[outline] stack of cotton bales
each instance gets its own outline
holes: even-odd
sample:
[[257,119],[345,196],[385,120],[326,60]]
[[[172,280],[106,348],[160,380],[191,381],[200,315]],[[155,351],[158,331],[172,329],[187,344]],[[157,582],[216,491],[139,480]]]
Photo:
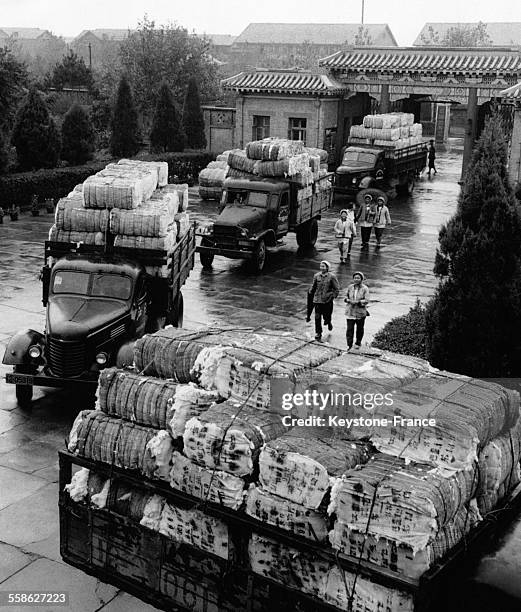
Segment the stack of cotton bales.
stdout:
[[211,161],[199,174],[198,182],[199,186],[199,195],[202,200],[210,200],[212,199],[220,201],[222,193],[223,184],[229,169],[225,153],[219,155],[216,161]]
[[[78,185],[67,197],[60,200],[56,208],[55,222],[49,233],[49,241],[68,242],[99,245],[112,244],[116,247],[147,249],[159,249],[171,253],[177,243],[189,230],[188,199],[188,185],[168,185],[168,166],[166,162],[146,162],[122,159],[116,164],[108,164],[104,170],[88,178],[82,185]],[[149,268],[148,273],[164,276],[169,273],[166,265],[161,268]]]
[[[424,360],[372,350],[351,354],[286,333],[261,330],[204,328],[192,331],[172,328],[138,339],[134,349],[135,368],[140,374],[112,369],[101,375],[98,393],[101,410],[81,416],[71,435],[71,449],[81,454],[135,469],[150,478],[167,479],[172,488],[191,497],[194,506],[180,508],[156,495],[136,519],[176,542],[184,543],[233,562],[234,521],[226,521],[226,513],[240,513],[253,522],[247,545],[249,570],[345,610],[350,597],[367,611],[414,609],[410,596],[341,568],[334,558],[337,552],[361,558],[374,566],[416,579],[449,551],[518,484],[521,435],[518,394],[493,383],[435,370]],[[287,535],[319,544],[328,555],[319,555],[287,544]],[[307,405],[292,399],[313,388],[321,401]],[[205,512],[205,503],[218,504],[225,513],[220,520]],[[286,538],[262,534],[262,523],[286,533]],[[161,437],[152,444],[151,425],[160,429]],[[309,417],[306,427],[296,419]]]
[[388,113],[382,114],[368,115],[364,117],[362,125],[356,125],[351,127],[349,140],[351,144],[370,144],[375,146],[392,147],[398,149],[413,145],[422,143],[422,125],[419,123],[414,123],[414,115],[409,113]]

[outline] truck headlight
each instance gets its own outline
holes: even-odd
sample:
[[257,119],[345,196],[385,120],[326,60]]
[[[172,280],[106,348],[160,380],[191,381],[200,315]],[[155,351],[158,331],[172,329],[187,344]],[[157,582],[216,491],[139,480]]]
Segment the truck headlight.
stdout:
[[356,184],[357,180],[356,176],[355,178],[352,179],[352,183],[355,184]]
[[106,353],[105,352],[101,352],[97,354],[95,358],[97,364],[100,365],[104,365],[107,363],[108,357]]
[[33,359],[37,359],[41,357],[42,351],[41,347],[37,345],[33,345],[29,347],[28,352],[29,356]]
[[242,237],[248,237],[248,230],[244,228],[240,228],[240,233]]
[[213,225],[209,224],[211,225],[205,225],[201,226],[198,228],[198,232],[200,235],[207,236],[213,234]]

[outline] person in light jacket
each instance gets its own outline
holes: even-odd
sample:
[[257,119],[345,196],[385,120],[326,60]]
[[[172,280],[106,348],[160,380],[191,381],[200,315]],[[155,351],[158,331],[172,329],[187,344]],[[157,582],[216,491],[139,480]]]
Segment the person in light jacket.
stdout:
[[375,220],[373,226],[376,239],[377,243],[376,248],[380,248],[381,244],[382,237],[386,227],[391,227],[391,219],[388,207],[387,207],[385,198],[382,196],[377,197],[377,206]]
[[355,219],[361,229],[362,249],[368,248],[369,244],[369,241],[376,213],[376,205],[371,194],[368,193],[364,195],[364,203],[360,208]]
[[355,272],[353,275],[353,282],[348,286],[344,301],[346,304],[345,314],[347,323],[346,336],[348,350],[352,349],[354,332],[356,326],[356,339],[355,348],[359,350],[363,338],[364,332],[365,318],[370,315],[367,310],[367,305],[369,301],[369,289],[364,283],[365,278],[362,272]]
[[337,243],[340,253],[340,262],[345,263],[347,256],[350,256],[353,240],[356,235],[356,226],[354,222],[354,215],[351,210],[351,216],[346,208],[340,211],[340,217],[336,222],[334,227],[335,235],[337,239]]
[[339,295],[339,284],[337,278],[330,270],[330,265],[328,261],[324,260],[320,262],[320,271],[314,275],[313,282],[308,295],[308,312],[307,321],[310,321],[310,316],[309,305],[312,298],[312,303],[315,313],[315,340],[322,341],[322,317],[330,332],[333,328],[331,321],[333,309],[333,300]]

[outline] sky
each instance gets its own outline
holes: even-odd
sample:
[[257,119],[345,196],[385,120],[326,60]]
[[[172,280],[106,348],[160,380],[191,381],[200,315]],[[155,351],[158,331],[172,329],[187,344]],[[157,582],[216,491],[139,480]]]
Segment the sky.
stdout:
[[[250,22],[321,23],[360,23],[362,0],[122,0],[0,0],[0,27],[38,27],[66,37],[76,37],[82,30],[100,28],[136,28],[138,21],[146,14],[158,24],[173,22],[199,33],[238,35]],[[365,23],[388,23],[399,45],[411,45],[425,22],[521,22],[521,1],[511,0],[365,0]]]

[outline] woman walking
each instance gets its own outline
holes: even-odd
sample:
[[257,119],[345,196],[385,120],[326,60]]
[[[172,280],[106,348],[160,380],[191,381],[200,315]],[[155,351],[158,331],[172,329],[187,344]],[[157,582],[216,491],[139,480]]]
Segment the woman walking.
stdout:
[[436,151],[435,152],[434,140],[430,140],[429,142],[428,155],[428,175],[430,178],[431,174],[431,170],[434,170],[434,173],[437,174],[437,171],[435,167]]
[[337,243],[340,253],[340,263],[345,263],[347,257],[350,256],[353,240],[356,235],[356,226],[354,222],[354,215],[352,210],[344,209],[340,211],[340,217],[336,222],[334,227],[335,235],[337,239]]
[[353,338],[356,326],[356,337],[355,348],[359,350],[363,338],[364,332],[365,318],[370,315],[366,307],[369,301],[369,289],[363,282],[365,278],[362,272],[355,272],[353,275],[353,282],[348,286],[345,299],[346,307],[345,314],[347,323],[346,336],[348,351],[353,347]]
[[386,204],[386,198],[383,196],[377,196],[377,203],[376,214],[374,224],[374,231],[377,243],[376,248],[380,248],[383,234],[386,228],[391,226],[391,219],[390,215],[389,210]]
[[361,237],[362,243],[361,248],[363,249],[368,248],[373,225],[376,214],[376,206],[372,196],[369,192],[363,196],[364,202],[360,207],[355,220],[359,225],[361,229]]
[[313,282],[308,294],[308,311],[306,320],[309,321],[312,309],[315,311],[315,338],[318,342],[322,340],[322,318],[330,332],[333,328],[331,320],[332,316],[334,299],[338,296],[339,290],[339,286],[337,278],[330,270],[330,265],[328,261],[324,260],[320,262],[320,271],[314,275]]

